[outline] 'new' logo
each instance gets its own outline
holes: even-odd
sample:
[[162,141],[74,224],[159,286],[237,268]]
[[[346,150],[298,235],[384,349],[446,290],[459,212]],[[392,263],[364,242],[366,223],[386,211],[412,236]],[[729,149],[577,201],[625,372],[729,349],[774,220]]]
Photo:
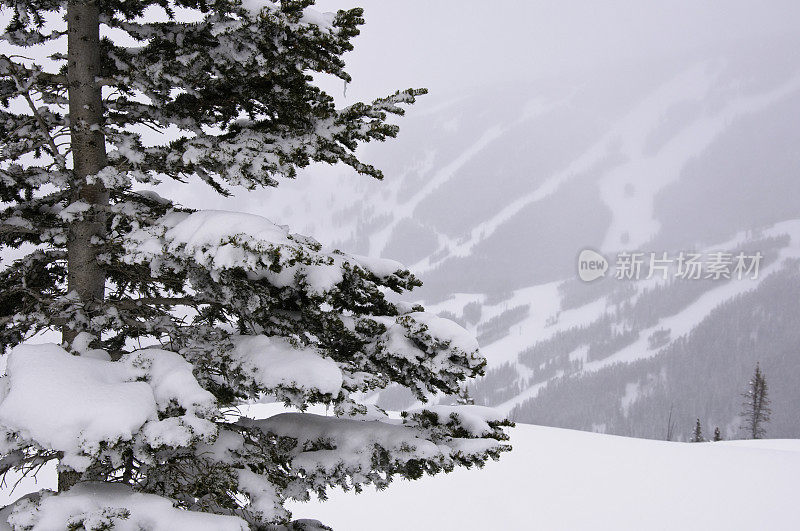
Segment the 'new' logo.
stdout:
[[608,268],[608,261],[601,254],[589,249],[585,249],[579,254],[578,261],[578,275],[580,279],[586,282],[590,282],[604,276]]

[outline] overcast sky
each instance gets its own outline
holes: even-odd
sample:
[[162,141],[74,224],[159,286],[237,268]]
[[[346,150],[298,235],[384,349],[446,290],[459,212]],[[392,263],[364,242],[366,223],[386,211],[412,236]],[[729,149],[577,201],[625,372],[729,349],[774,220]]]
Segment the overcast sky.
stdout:
[[[761,36],[799,31],[800,2],[796,0],[766,1],[586,0],[484,1],[462,0],[317,0],[318,9],[327,11],[356,6],[364,7],[367,22],[347,59],[354,81],[348,88],[348,101],[367,99],[409,86],[424,86],[440,94],[466,87],[511,79],[549,77],[561,73],[602,66],[615,62],[650,60],[688,51],[700,54],[722,42],[757,39]],[[341,98],[341,87],[331,88],[331,92]]]

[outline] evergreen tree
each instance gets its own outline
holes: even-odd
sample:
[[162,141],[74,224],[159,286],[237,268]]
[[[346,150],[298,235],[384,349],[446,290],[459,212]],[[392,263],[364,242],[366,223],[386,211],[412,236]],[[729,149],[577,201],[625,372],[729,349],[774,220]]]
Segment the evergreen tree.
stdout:
[[715,427],[713,439],[714,442],[722,441],[723,440],[719,427]]
[[674,436],[675,423],[672,418],[673,414],[674,405],[670,405],[669,414],[667,420],[667,428],[665,438],[666,441],[672,441]]
[[765,425],[770,419],[771,414],[770,403],[768,396],[768,388],[765,377],[760,369],[760,365],[757,363],[754,374],[749,383],[748,390],[742,395],[745,399],[742,405],[742,410],[741,415],[743,422],[741,428],[749,439],[758,439],[763,438],[766,432]]
[[[23,256],[0,271],[0,342],[10,353],[0,401],[0,471],[35,472],[50,461],[59,460],[59,493],[43,491],[4,511],[15,530],[46,522],[57,528],[110,528],[123,518],[132,529],[143,518],[169,513],[170,523],[191,517],[189,529],[314,528],[311,522],[292,522],[285,500],[307,500],[311,491],[323,497],[330,486],[383,488],[397,475],[410,478],[482,463],[506,450],[505,419],[479,406],[433,406],[405,413],[400,421],[358,402],[358,395],[400,384],[424,401],[434,394],[460,394],[466,380],[482,374],[485,363],[474,339],[458,326],[412,305],[391,302],[384,293],[409,291],[421,282],[396,262],[350,256],[255,215],[185,209],[151,190],[160,180],[193,181],[220,194],[275,185],[313,162],[342,163],[377,179],[382,172],[356,158],[358,144],[397,136],[397,127],[386,120],[426,91],[408,89],[374,101],[336,109],[332,98],[313,83],[313,73],[349,80],[342,57],[363,24],[361,8],[327,14],[312,10],[313,0],[143,0],[123,1],[4,0],[12,19],[2,36],[6,53],[0,56],[0,200],[0,243]],[[333,407],[334,417],[287,412],[264,419],[247,418],[237,406],[266,396],[302,410],[315,403]],[[22,345],[27,338],[46,330],[61,330],[62,344]],[[48,60],[37,63],[23,52],[32,46],[52,51]]]
[[701,424],[699,418],[696,421],[696,422],[692,436],[690,442],[696,443],[699,442],[705,442],[705,439],[703,438]]

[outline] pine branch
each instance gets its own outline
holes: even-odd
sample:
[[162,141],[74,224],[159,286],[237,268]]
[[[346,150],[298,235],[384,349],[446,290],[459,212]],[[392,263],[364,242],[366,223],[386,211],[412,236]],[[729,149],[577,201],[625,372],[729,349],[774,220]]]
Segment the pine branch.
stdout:
[[217,304],[210,301],[199,301],[195,298],[189,297],[149,297],[147,298],[111,300],[107,301],[123,309],[133,309],[148,305],[161,306],[177,306],[181,305],[190,306],[195,306],[209,304]]
[[[50,133],[50,129],[36,106],[30,94],[30,89],[31,83],[27,85],[23,84],[18,74],[20,69],[27,70],[23,67],[15,63],[6,55],[0,53],[0,60],[8,61],[9,72],[15,83],[18,92],[24,98],[30,109],[44,137],[48,144],[51,155],[59,169],[63,171],[68,171],[65,158],[60,153],[53,138]],[[39,76],[42,72],[34,72],[33,79]]]
[[0,222],[0,234],[20,234],[37,235],[41,233],[41,231],[35,229],[23,227],[18,225],[14,225],[3,222]]

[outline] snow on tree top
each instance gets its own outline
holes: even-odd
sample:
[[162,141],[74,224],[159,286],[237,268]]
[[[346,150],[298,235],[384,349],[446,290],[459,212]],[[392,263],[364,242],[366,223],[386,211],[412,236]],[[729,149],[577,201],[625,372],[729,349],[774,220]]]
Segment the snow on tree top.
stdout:
[[[333,28],[333,24],[335,17],[335,13],[323,12],[310,8],[306,8],[303,12],[300,22],[302,24],[308,24],[316,26],[322,31],[331,31]],[[254,15],[259,15],[265,8],[269,11],[279,9],[277,3],[270,0],[242,0],[242,7]]]

